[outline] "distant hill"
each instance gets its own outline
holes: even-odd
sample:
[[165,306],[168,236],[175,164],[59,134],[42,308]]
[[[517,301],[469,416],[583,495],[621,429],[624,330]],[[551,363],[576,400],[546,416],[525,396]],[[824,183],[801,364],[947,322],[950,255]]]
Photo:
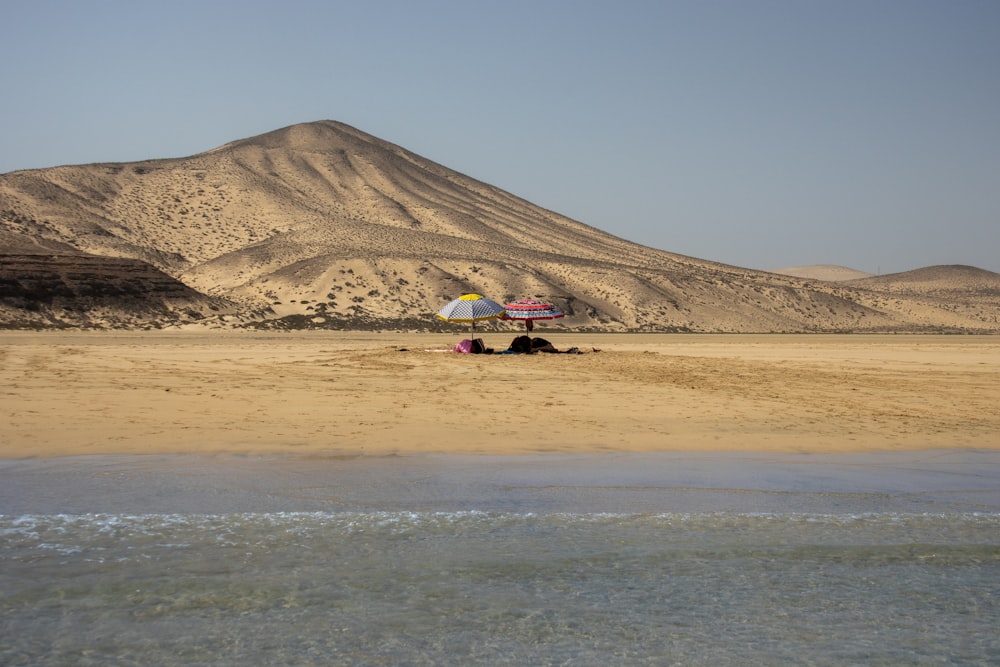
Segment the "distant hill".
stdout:
[[808,279],[836,282],[865,278],[873,275],[858,270],[836,265],[810,265],[806,266],[790,267],[770,270],[774,273]]
[[[889,283],[821,280],[739,268],[638,245],[548,210],[339,122],[321,121],[288,127],[183,158],[56,167],[0,174],[0,256],[45,255],[53,272],[76,260],[73,280],[96,286],[103,278],[97,257],[130,261],[184,285],[190,292],[172,292],[162,280],[149,278],[99,306],[64,289],[59,301],[37,290],[45,262],[34,264],[35,286],[26,291],[19,260],[9,262],[0,286],[0,326],[170,326],[193,322],[222,327],[461,328],[433,318],[438,308],[464,292],[478,292],[500,301],[529,297],[553,301],[567,316],[543,326],[598,331],[784,332],[789,331],[999,331],[997,295],[989,279],[964,292],[960,303],[927,288],[920,277]],[[938,283],[966,279],[966,271],[940,266]],[[53,276],[49,282],[58,291],[61,279]]]
[[965,265],[943,265],[923,268],[899,273],[865,277],[851,281],[852,285],[865,288],[912,294],[916,293],[949,295],[960,294],[979,295],[1000,294],[1000,274]]

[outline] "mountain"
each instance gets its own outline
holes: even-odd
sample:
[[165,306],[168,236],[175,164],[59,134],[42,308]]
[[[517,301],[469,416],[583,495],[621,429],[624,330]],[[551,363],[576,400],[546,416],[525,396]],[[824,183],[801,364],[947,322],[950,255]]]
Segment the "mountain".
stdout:
[[[988,272],[958,307],[938,291],[906,288],[907,283],[829,282],[729,266],[638,245],[548,210],[339,122],[322,121],[291,126],[184,158],[55,167],[0,175],[0,255],[58,257],[61,268],[78,261],[76,276],[94,276],[94,257],[127,260],[160,273],[192,290],[183,294],[161,280],[149,282],[147,292],[108,293],[98,310],[66,293],[56,301],[16,280],[18,262],[6,261],[0,279],[0,321],[8,325],[135,326],[136,312],[146,327],[197,321],[215,326],[455,328],[432,317],[438,308],[464,292],[478,292],[500,301],[532,296],[556,303],[568,316],[547,326],[580,330],[760,332],[799,331],[999,331],[996,275]],[[956,268],[939,267],[944,283]]]

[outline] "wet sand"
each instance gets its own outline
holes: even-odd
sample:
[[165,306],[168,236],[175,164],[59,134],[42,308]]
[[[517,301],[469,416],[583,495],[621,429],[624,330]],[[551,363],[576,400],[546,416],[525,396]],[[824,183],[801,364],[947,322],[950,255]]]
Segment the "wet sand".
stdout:
[[116,455],[40,459],[0,460],[0,514],[117,514],[174,513],[219,514],[255,512],[451,512],[462,511],[560,513],[690,513],[694,512],[807,513],[822,514],[1000,512],[1000,450],[927,450],[919,452],[867,453],[817,455],[728,452],[699,452],[502,456],[428,455],[310,459],[292,456]]
[[[560,348],[579,347],[585,355],[465,355],[436,351],[450,348],[463,334],[331,332],[261,334],[245,332],[154,332],[0,333],[0,383],[6,416],[0,425],[0,458],[152,454],[273,455],[309,457],[435,454],[496,455],[725,451],[817,454],[958,449],[1000,450],[1000,338],[991,336],[873,335],[602,335],[540,332]],[[502,350],[514,333],[484,331],[487,344]]]

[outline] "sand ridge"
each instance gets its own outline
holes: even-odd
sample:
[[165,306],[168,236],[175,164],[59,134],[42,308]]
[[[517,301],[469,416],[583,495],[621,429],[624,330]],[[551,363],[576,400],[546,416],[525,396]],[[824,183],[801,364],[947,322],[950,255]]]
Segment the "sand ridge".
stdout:
[[[758,451],[823,453],[941,448],[1000,448],[1000,338],[985,336],[922,336],[549,334],[558,347],[580,346],[584,355],[470,355],[430,351],[450,348],[461,335],[344,332],[262,333],[56,333],[0,332],[0,378],[7,417],[0,425],[0,457],[162,453],[291,454],[309,456],[399,455],[418,453],[512,454],[680,451]],[[490,346],[506,348],[507,333],[484,333]]]

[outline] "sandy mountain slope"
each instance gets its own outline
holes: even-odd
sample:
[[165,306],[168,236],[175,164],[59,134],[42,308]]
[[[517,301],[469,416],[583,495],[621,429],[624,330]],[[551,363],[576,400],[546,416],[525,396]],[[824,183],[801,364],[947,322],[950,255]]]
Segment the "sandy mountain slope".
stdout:
[[276,326],[397,327],[437,326],[433,312],[464,292],[479,292],[498,300],[535,296],[555,302],[568,316],[547,326],[610,331],[732,331],[737,332],[923,330],[997,331],[1000,327],[989,290],[979,310],[974,292],[968,308],[955,310],[927,291],[892,291],[875,284],[831,283],[728,266],[637,245],[542,208],[341,123],[324,121],[293,126],[228,144],[191,157],[133,163],[68,166],[0,174],[0,253],[81,253],[143,261],[210,297],[240,304],[234,314],[207,316],[231,326],[266,320]]
[[900,273],[866,277],[851,281],[850,285],[905,294],[921,293],[953,297],[962,294],[970,295],[991,294],[996,295],[1000,294],[1000,274],[970,266],[958,265],[928,267]]
[[989,327],[1000,321],[1000,274],[969,266],[949,265],[928,267],[906,272],[876,276],[850,281],[843,284],[860,290],[869,303],[885,312],[890,312],[917,325],[934,322],[934,326],[949,320],[956,326],[961,322],[978,321]]

